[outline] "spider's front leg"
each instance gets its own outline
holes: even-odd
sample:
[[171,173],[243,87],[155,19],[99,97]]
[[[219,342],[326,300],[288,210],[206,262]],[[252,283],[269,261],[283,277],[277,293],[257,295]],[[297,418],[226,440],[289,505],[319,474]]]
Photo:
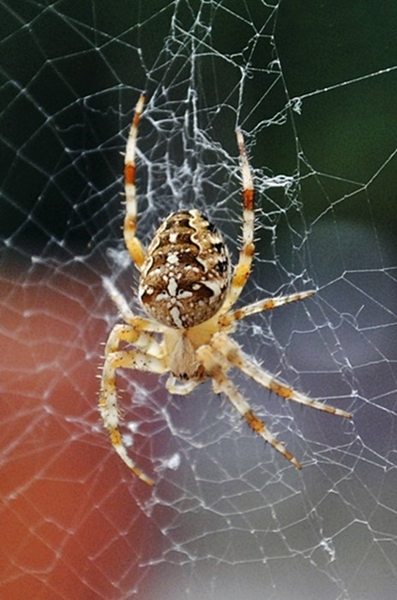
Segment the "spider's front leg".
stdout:
[[254,413],[249,404],[227,376],[227,372],[231,365],[223,355],[223,354],[209,345],[201,346],[197,351],[197,356],[204,366],[207,374],[212,379],[214,392],[217,393],[223,392],[228,398],[234,407],[238,412],[246,421],[253,431],[259,435],[274,448],[293,464],[296,468],[301,469],[301,465],[295,458],[276,437],[271,434],[266,427],[265,423]]
[[[155,484],[136,464],[129,456],[123,442],[119,427],[120,419],[117,397],[116,372],[117,368],[126,368],[157,373],[164,373],[167,369],[162,358],[161,348],[157,341],[152,334],[134,328],[130,325],[116,324],[112,330],[105,348],[105,360],[102,372],[99,401],[98,406],[104,425],[108,432],[112,445],[127,466],[142,480],[149,485]],[[119,350],[120,341],[132,344],[138,349],[130,350]]]

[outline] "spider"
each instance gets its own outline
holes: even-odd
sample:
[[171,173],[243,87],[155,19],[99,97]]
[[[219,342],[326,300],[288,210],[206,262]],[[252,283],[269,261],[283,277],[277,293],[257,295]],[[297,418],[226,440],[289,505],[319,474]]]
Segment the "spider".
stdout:
[[171,394],[187,395],[206,379],[211,379],[215,394],[223,393],[252,429],[286,458],[298,469],[302,468],[300,463],[266,427],[228,376],[228,371],[235,367],[264,387],[283,398],[349,419],[353,415],[342,410],[326,405],[292,389],[270,373],[252,362],[229,335],[234,332],[238,322],[246,317],[312,296],[314,292],[310,291],[261,300],[237,309],[233,309],[249,277],[254,253],[254,193],[253,178],[247,156],[241,130],[237,129],[236,133],[241,162],[243,215],[242,242],[237,265],[232,268],[228,250],[221,235],[202,213],[195,209],[173,212],[158,228],[146,251],[136,235],[137,223],[137,209],[135,179],[135,156],[138,126],[145,100],[143,93],[137,103],[127,142],[124,166],[126,211],[124,222],[124,241],[132,260],[140,272],[138,295],[142,306],[148,316],[137,316],[132,313],[124,297],[108,282],[107,288],[125,323],[115,325],[109,335],[105,348],[105,357],[101,379],[99,409],[113,447],[124,462],[136,476],[149,485],[155,484],[132,459],[127,452],[120,431],[120,413],[117,400],[116,369],[135,369],[160,374],[169,373],[165,387]]

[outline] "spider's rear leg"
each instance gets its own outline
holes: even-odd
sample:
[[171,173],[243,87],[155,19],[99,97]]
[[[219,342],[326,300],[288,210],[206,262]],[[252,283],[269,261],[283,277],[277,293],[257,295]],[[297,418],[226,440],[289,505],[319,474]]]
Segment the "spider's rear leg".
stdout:
[[213,385],[215,393],[223,392],[228,398],[238,412],[246,421],[253,431],[254,431],[279,452],[298,469],[302,468],[301,464],[294,457],[275,436],[270,433],[266,427],[265,423],[252,411],[249,404],[227,376],[227,371],[230,366],[224,356],[219,351],[213,350],[210,346],[206,345],[201,347],[197,350],[197,356],[204,366],[208,375],[213,381]]
[[236,133],[240,156],[241,170],[243,186],[242,192],[243,210],[242,246],[240,250],[238,263],[235,267],[229,290],[221,310],[223,314],[234,305],[241,293],[250,275],[255,248],[253,239],[254,235],[254,196],[255,194],[252,173],[246,152],[243,135],[240,129],[237,129]]
[[136,171],[135,156],[139,122],[145,100],[144,94],[141,94],[136,106],[134,115],[127,141],[124,165],[124,180],[125,192],[126,210],[124,222],[124,240],[131,257],[135,264],[140,269],[146,256],[146,252],[136,235],[137,221],[137,207],[136,194],[135,175]]

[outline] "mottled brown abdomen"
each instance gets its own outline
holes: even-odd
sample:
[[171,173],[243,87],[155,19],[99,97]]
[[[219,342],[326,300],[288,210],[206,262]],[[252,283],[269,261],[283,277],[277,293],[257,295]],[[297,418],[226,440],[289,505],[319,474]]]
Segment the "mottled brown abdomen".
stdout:
[[148,249],[147,255],[142,267],[139,288],[139,297],[145,310],[156,320],[172,328],[190,328],[210,319],[221,307],[230,283],[231,269],[229,253],[222,237],[208,220],[198,211],[194,209],[189,211],[183,211],[171,214],[158,229]]

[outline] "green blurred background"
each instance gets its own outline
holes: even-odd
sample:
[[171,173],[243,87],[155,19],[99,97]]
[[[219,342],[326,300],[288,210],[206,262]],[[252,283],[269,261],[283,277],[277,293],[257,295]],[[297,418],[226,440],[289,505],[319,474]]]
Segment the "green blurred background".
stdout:
[[[104,208],[120,189],[120,159],[125,132],[138,92],[145,88],[150,96],[166,89],[162,105],[168,102],[175,114],[194,88],[201,127],[211,127],[210,135],[233,154],[233,133],[237,115],[244,128],[255,133],[252,149],[253,165],[272,174],[300,175],[299,199],[303,202],[307,226],[318,218],[361,220],[394,233],[396,224],[395,193],[397,180],[394,155],[397,137],[397,47],[396,40],[397,6],[394,1],[325,2],[282,1],[275,10],[258,1],[213,3],[181,2],[176,11],[173,2],[162,1],[134,2],[129,1],[82,3],[69,0],[55,3],[8,2],[0,8],[1,48],[0,121],[1,149],[1,211],[0,234],[7,247],[18,251],[30,242],[41,248],[51,238],[60,244],[86,246],[109,221],[109,213]],[[290,108],[301,98],[300,114]]]

